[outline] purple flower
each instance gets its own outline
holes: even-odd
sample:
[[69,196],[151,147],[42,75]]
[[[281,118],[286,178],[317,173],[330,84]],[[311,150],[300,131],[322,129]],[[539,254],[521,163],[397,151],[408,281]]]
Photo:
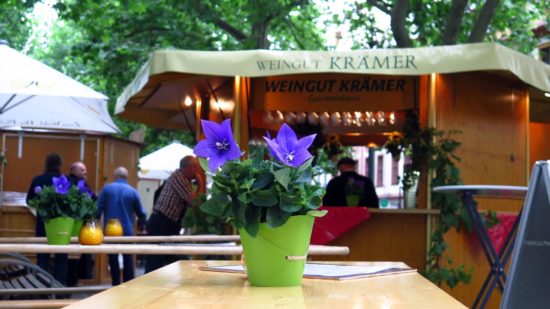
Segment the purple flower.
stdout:
[[35,194],[39,194],[42,190],[43,189],[39,186],[35,186],[34,191]]
[[306,150],[314,141],[316,134],[309,135],[298,140],[295,133],[285,122],[281,127],[276,138],[271,140],[270,136],[264,138],[268,144],[271,154],[275,154],[276,158],[287,165],[294,167],[298,167],[313,156]]
[[88,197],[92,198],[93,194],[89,188],[86,184],[85,180],[79,180],[77,184],[77,188],[79,189],[80,193],[85,193],[89,196]]
[[211,171],[214,172],[227,161],[236,159],[241,156],[241,152],[232,135],[230,120],[228,118],[220,125],[214,122],[205,120],[201,120],[202,127],[206,138],[197,144],[194,149],[194,154],[200,157],[207,158],[209,159],[208,165]]
[[54,187],[56,192],[63,195],[67,194],[69,189],[71,185],[70,181],[64,176],[60,176],[62,177],[54,177],[52,178],[53,184]]

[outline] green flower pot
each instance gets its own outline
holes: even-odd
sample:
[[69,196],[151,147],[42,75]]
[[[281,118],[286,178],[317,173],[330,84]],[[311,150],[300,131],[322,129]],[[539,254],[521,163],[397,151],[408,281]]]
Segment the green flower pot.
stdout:
[[348,195],[347,194],[346,199],[347,206],[351,207],[355,207],[359,205],[360,197],[359,195]]
[[303,216],[291,216],[285,225],[277,228],[270,228],[265,223],[260,225],[258,234],[255,238],[251,237],[244,229],[240,229],[239,231],[245,257],[246,269],[251,286],[276,287],[297,286],[301,285],[303,273],[310,241],[313,225],[314,217],[305,215]]
[[74,219],[69,217],[57,217],[44,222],[45,226],[47,240],[48,244],[53,245],[69,245],[70,241],[74,223]]
[[71,236],[74,236],[78,237],[79,235],[80,230],[83,225],[84,221],[83,219],[75,219],[72,231]]

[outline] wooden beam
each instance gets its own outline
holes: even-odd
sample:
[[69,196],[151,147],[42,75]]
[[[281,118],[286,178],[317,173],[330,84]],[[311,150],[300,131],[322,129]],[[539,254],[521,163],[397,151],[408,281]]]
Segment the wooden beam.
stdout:
[[[139,243],[184,242],[236,242],[240,241],[240,237],[237,235],[180,235],[176,236],[121,236],[117,237],[109,236],[104,237],[103,243]],[[46,243],[46,237],[0,237],[0,244],[5,243]],[[71,243],[78,243],[78,237],[71,237]]]
[[[75,244],[67,245],[27,244],[0,244],[0,253],[14,252],[25,253],[66,253],[70,254],[74,253],[107,254],[131,254],[154,255],[166,254],[179,255],[242,255],[242,246],[207,245],[203,244],[198,245],[153,245],[149,244],[145,245],[137,244],[104,244],[95,246],[77,245]],[[349,254],[349,247],[344,247],[310,245],[308,255],[345,255]]]

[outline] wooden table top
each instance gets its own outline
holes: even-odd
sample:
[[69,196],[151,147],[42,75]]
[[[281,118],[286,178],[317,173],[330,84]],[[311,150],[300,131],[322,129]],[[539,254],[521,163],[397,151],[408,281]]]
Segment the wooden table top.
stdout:
[[[66,308],[225,308],[376,308],[467,308],[417,273],[410,273],[344,281],[315,279],[304,279],[302,285],[298,287],[278,288],[250,287],[245,275],[204,271],[199,270],[199,266],[235,264],[235,261],[179,261],[165,267],[117,286],[73,304]],[[342,264],[367,265],[384,265],[406,266],[400,262],[337,262]]]

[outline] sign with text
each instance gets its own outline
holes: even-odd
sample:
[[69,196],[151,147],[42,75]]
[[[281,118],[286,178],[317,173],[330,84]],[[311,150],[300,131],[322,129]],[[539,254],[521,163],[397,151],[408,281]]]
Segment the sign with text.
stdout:
[[389,111],[410,109],[414,108],[414,82],[416,77],[406,76],[337,74],[305,74],[301,75],[275,76],[252,79],[252,108],[260,110],[301,111],[305,112],[368,111]]
[[550,219],[550,165],[548,161],[538,161],[534,167],[515,242],[509,276],[506,280],[505,288],[500,308],[550,308],[550,298],[547,294],[550,290],[550,227],[548,223]]

